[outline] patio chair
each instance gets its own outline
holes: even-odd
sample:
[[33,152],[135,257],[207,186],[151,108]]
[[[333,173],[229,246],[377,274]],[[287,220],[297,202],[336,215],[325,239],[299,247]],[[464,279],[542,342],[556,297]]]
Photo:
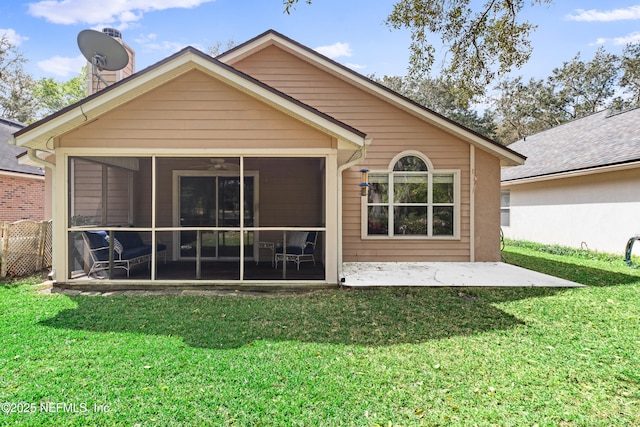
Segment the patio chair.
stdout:
[[295,262],[299,271],[301,262],[313,262],[315,267],[315,259],[314,255],[317,239],[317,234],[316,230],[311,232],[295,231],[287,233],[285,249],[281,242],[275,249],[275,268],[277,269],[279,261],[286,262]]
[[[145,263],[150,269],[152,246],[144,244],[140,236],[137,232],[125,231],[114,231],[113,252],[113,268],[125,269],[128,278],[130,275],[130,271],[134,266]],[[109,269],[109,234],[105,231],[84,231],[82,235],[90,257],[91,264],[88,275]],[[162,244],[157,244],[157,254],[158,260],[161,256],[166,263],[166,245]]]

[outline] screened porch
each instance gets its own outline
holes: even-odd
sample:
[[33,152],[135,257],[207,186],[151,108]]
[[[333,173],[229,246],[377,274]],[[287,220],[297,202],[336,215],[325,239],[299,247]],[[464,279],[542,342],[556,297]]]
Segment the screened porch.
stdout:
[[130,281],[168,282],[303,281],[325,281],[327,196],[326,157],[167,157],[69,156],[67,164],[68,180],[67,216],[68,260],[68,281]]

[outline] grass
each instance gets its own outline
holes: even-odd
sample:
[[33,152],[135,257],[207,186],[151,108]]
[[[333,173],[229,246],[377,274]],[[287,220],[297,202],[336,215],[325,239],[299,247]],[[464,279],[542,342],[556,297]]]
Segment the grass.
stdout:
[[590,287],[566,289],[512,288],[439,288],[318,291],[299,295],[254,297],[138,296],[91,297],[37,294],[31,286],[39,277],[0,285],[0,403],[4,411],[26,410],[30,412],[0,413],[0,425],[80,425],[360,426],[492,426],[640,426],[640,270],[628,268],[621,259],[597,259],[550,253],[539,248],[508,245],[504,253],[508,262],[584,283]]

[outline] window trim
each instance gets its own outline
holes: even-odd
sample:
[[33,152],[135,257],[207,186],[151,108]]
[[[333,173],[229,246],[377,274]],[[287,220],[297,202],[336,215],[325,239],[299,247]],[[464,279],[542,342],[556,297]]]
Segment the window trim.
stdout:
[[[500,196],[501,203],[500,204],[500,227],[511,227],[511,189],[502,189]],[[506,214],[506,225],[503,221],[503,214]],[[505,201],[503,196],[506,194],[507,197],[506,203],[502,203]]]
[[[386,170],[370,170],[368,175],[386,175],[388,178],[388,186],[391,191],[394,185],[393,174],[407,174],[427,175],[429,189],[428,198],[426,205],[430,213],[429,218],[427,235],[394,235],[393,219],[391,214],[389,215],[390,219],[387,235],[368,235],[368,207],[369,205],[367,196],[361,197],[361,240],[460,240],[461,218],[461,169],[435,169],[428,157],[418,151],[412,150],[407,150],[396,155],[391,161]],[[433,236],[433,206],[453,206],[454,215],[453,230],[453,235],[441,235]],[[434,205],[433,200],[433,175],[453,175],[454,199],[453,204],[449,204],[439,203]],[[427,167],[427,171],[393,171],[395,165],[402,157],[414,156],[418,157],[426,163]],[[387,206],[391,209],[394,205],[393,192],[391,192],[388,198],[388,202],[380,205]]]

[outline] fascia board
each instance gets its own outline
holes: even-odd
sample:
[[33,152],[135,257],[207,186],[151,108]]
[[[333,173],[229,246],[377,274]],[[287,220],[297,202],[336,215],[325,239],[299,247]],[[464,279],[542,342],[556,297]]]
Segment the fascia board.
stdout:
[[640,168],[640,160],[627,163],[604,166],[565,172],[555,173],[541,176],[521,178],[503,181],[501,181],[501,186],[504,187],[523,184],[527,184],[561,179],[578,177],[597,174],[621,171],[632,169]]

